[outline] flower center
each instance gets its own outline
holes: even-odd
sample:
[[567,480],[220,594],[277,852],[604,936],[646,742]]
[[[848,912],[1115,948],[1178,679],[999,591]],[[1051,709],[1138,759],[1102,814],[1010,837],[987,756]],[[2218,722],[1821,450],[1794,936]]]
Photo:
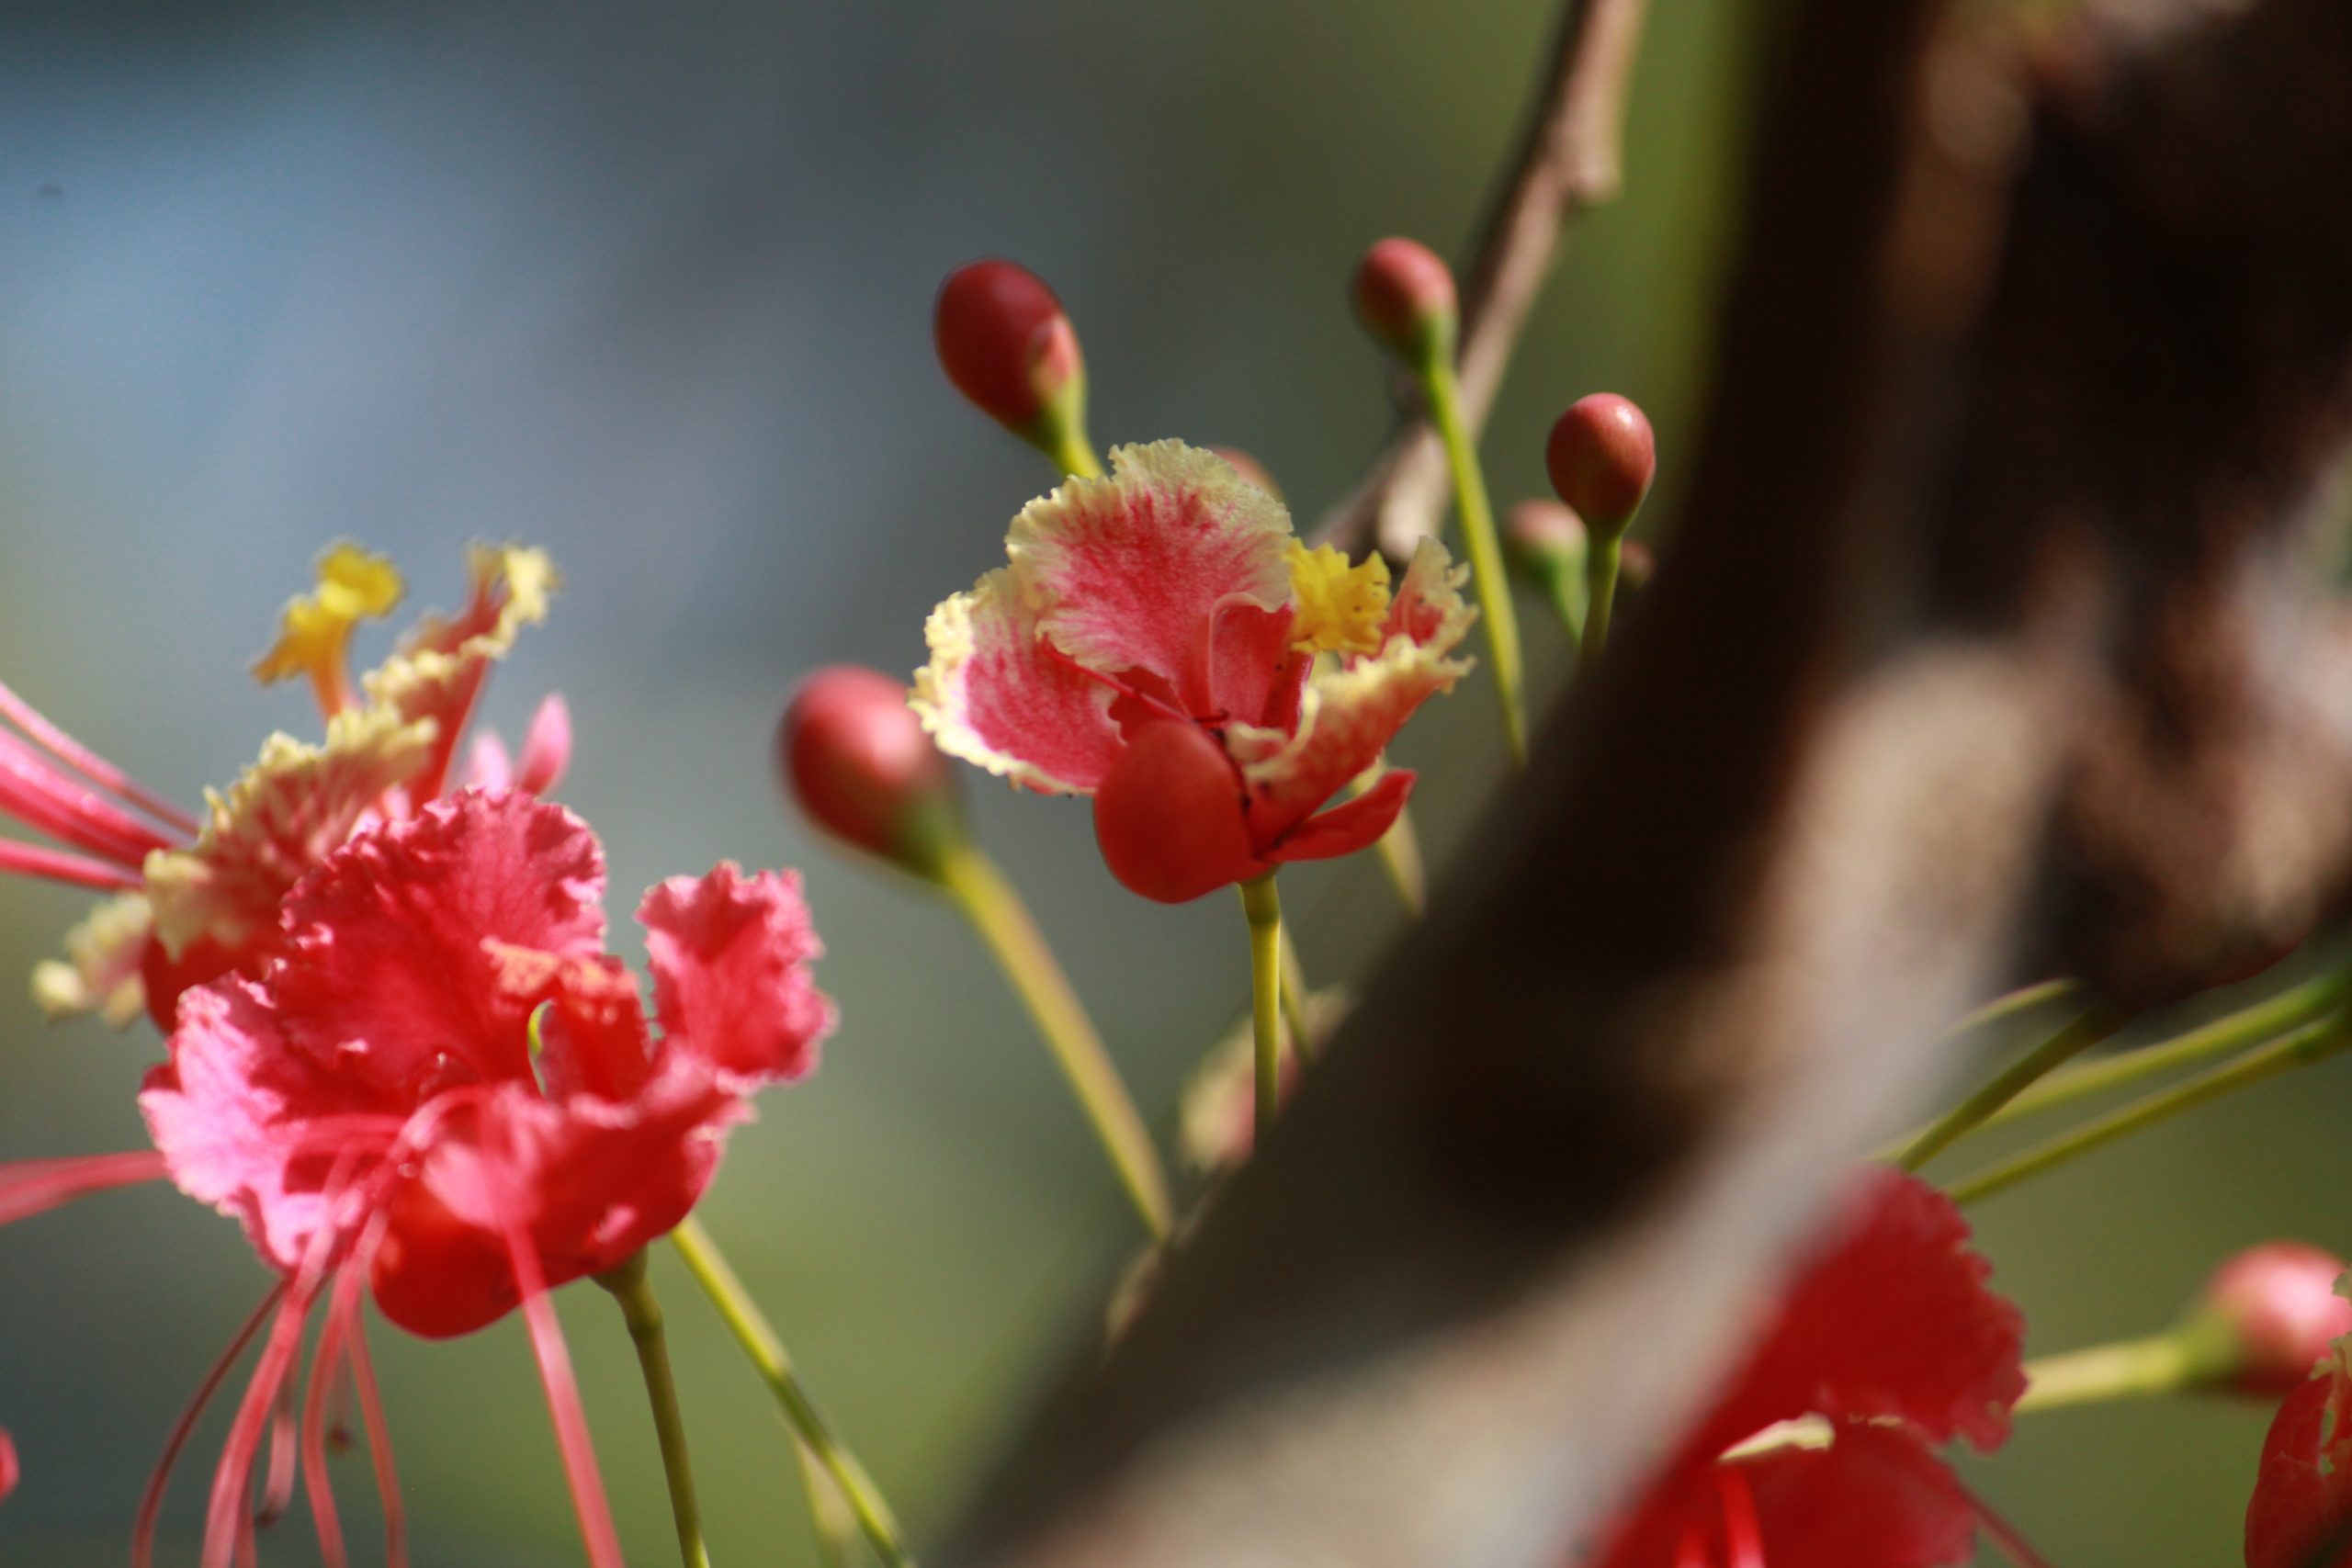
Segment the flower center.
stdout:
[[1304,651],[1365,654],[1379,652],[1390,602],[1388,567],[1377,552],[1352,565],[1338,548],[1326,545],[1310,549],[1294,538],[1286,551],[1295,608],[1292,629],[1292,647]]

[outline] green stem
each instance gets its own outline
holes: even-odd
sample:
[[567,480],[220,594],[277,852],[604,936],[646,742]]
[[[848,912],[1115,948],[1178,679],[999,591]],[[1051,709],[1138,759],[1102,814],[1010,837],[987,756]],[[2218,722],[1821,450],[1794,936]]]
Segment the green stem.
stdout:
[[1471,566],[1510,752],[1514,761],[1523,767],[1527,755],[1521,646],[1482,469],[1460,412],[1458,387],[1453,364],[1443,352],[1436,352],[1419,368],[1421,387],[1449,461],[1465,548]]
[[2330,972],[2175,1037],[2053,1074],[2004,1108],[1987,1124],[1998,1124],[2087,1098],[2136,1081],[2249,1047],[2324,1014],[2352,996],[2352,970]]
[[1240,895],[1250,929],[1253,988],[1252,1016],[1255,1071],[1255,1140],[1264,1139],[1278,1110],[1280,1081],[1280,1015],[1282,919],[1274,872],[1240,884]]
[[2273,1077],[2324,1060],[2352,1043],[2352,1032],[2342,1014],[2330,1014],[2267,1044],[2173,1087],[2138,1100],[1951,1185],[1949,1194],[1956,1203],[1968,1204],[2000,1191],[2157,1122]]
[[645,1255],[641,1250],[618,1268],[596,1277],[596,1282],[614,1296],[621,1310],[636,1352],[650,1405],[684,1568],[709,1568],[709,1556],[703,1538],[694,1477],[674,1381],[666,1350],[663,1316],[650,1281]]
[[896,1519],[864,1468],[840,1441],[793,1369],[780,1340],[698,1220],[689,1215],[671,1235],[671,1241],[735,1338],[759,1371],[797,1438],[815,1455],[848,1503],[873,1550],[888,1568],[911,1568],[913,1559],[903,1544]]
[[1279,955],[1281,974],[1280,1002],[1283,1018],[1295,1052],[1302,1066],[1313,1054],[1315,1043],[1311,1035],[1306,1004],[1308,989],[1304,969],[1287,925],[1278,928]]
[[1947,1039],[1982,1031],[2073,995],[2078,988],[2078,983],[2070,977],[2060,977],[2028,985],[1987,1001],[1954,1022],[1947,1032]]
[[1103,470],[1081,423],[1075,421],[1064,421],[1057,423],[1047,434],[1045,445],[1049,457],[1067,477],[1100,478]]
[[1589,536],[1586,558],[1587,603],[1579,646],[1578,673],[1588,673],[1595,667],[1604,649],[1610,630],[1613,597],[1620,572],[1623,534],[1603,534],[1595,529]]
[[2031,1360],[2025,1367],[2029,1388],[2013,1409],[2019,1414],[2074,1405],[2163,1395],[2207,1385],[2230,1375],[2237,1362],[2237,1348],[2225,1322],[2196,1318],[2155,1335],[2086,1348]]
[[2095,1009],[2082,1014],[1999,1073],[1946,1113],[1916,1134],[1894,1157],[1894,1164],[1914,1173],[1935,1156],[1985,1122],[2039,1079],[2091,1045],[2113,1034],[2122,1021],[2106,1009]]
[[948,852],[941,876],[944,887],[997,959],[1076,1095],[1148,1234],[1156,1242],[1167,1239],[1173,1222],[1168,1182],[1148,1130],[1073,988],[1011,885],[980,850],[966,842]]

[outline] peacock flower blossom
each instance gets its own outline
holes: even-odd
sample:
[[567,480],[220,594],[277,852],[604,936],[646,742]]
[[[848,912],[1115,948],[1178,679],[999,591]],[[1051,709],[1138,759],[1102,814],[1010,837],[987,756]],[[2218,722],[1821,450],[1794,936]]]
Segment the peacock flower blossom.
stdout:
[[[390,562],[341,544],[321,558],[317,590],[288,604],[277,641],[254,667],[263,681],[308,678],[327,720],[320,744],[273,734],[254,764],[224,793],[210,795],[199,818],[172,806],[77,742],[5,686],[0,694],[0,815],[55,840],[56,847],[0,839],[0,869],[115,894],[66,936],[66,956],[36,969],[33,996],[51,1018],[95,1010],[119,1027],[145,1010],[167,1032],[181,992],[228,972],[256,976],[277,951],[278,903],[298,880],[364,824],[406,817],[447,792],[454,758],[486,677],[525,626],[542,620],[558,580],[541,550],[478,545],[469,552],[470,596],[458,616],[424,618],[390,658],[355,688],[348,673],[349,639],[358,623],[389,614],[402,588]],[[487,739],[473,755],[474,781],[548,790],[562,774],[571,738],[560,697],[550,697],[532,724],[519,768]]]
[[1967,1246],[1968,1230],[1957,1209],[1937,1190],[1889,1169],[1868,1176],[1837,1236],[1796,1275],[1746,1363],[1599,1551],[1574,1559],[1596,1568],[1935,1568],[1971,1562],[1979,1521],[1998,1526],[1933,1450],[1957,1436],[1987,1452],[2007,1438],[2011,1407],[2024,1390],[2021,1315],[1984,1284],[1990,1267]]
[[1008,534],[1009,563],[939,605],[927,625],[930,662],[917,676],[910,702],[942,750],[1037,792],[1092,795],[1098,842],[1114,876],[1145,897],[1179,903],[1290,863],[1345,855],[1377,840],[1403,808],[1415,775],[1394,770],[1346,804],[1324,809],[1334,794],[1374,766],[1390,739],[1426,697],[1450,689],[1471,666],[1453,654],[1475,616],[1442,547],[1426,541],[1397,585],[1377,557],[1354,565],[1334,547],[1306,548],[1282,504],[1209,452],[1166,441],[1114,449],[1109,477],[1074,479],[1022,510]]
[[[295,1406],[305,1322],[325,1304],[295,1446],[326,1562],[346,1561],[325,1469],[325,1393],[350,1365],[394,1519],[396,1485],[359,1326],[363,1291],[395,1325],[431,1338],[471,1333],[520,1307],[531,1335],[593,1564],[620,1562],[567,1353],[548,1295],[563,1283],[614,1269],[684,1219],[713,1177],[728,1130],[749,1116],[752,1092],[811,1072],[835,1013],[808,974],[820,950],[793,874],[745,874],[730,864],[654,886],[639,906],[654,987],[650,1021],[634,976],[605,947],[603,852],[584,822],[521,791],[464,791],[360,828],[285,898],[272,959],[257,976],[226,974],[185,993],[165,1062],[151,1070],[139,1098],[155,1151],[0,1169],[0,1223],[100,1188],[158,1175],[237,1220],[277,1281],[207,1385],[256,1337],[263,1347],[213,1477],[203,1568],[227,1568],[251,1535],[251,1489],[262,1440]],[[135,1535],[142,1563],[163,1492],[159,1470]],[[194,1419],[193,1410],[166,1450],[164,1471]]]

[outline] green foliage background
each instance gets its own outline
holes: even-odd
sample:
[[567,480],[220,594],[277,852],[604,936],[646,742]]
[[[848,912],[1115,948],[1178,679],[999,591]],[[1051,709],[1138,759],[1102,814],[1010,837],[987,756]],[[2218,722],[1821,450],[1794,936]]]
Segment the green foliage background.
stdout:
[[[271,727],[312,727],[301,693],[254,689],[243,671],[321,544],[348,535],[399,556],[421,604],[453,600],[466,537],[512,536],[549,545],[571,580],[553,623],[501,673],[489,711],[513,735],[544,689],[569,694],[580,740],[566,798],[606,837],[617,911],[651,880],[727,857],[805,867],[845,1021],[822,1072],[741,1131],[706,1213],[920,1537],[946,1524],[1045,1377],[1091,1343],[1104,1291],[1136,1237],[1082,1125],[995,974],[944,910],[832,855],[779,811],[768,773],[769,724],[798,672],[833,659],[912,669],[927,607],[998,559],[1004,521],[1047,479],[1036,460],[958,405],[930,363],[928,306],[938,277],[975,254],[1017,255],[1057,284],[1084,336],[1102,440],[1178,436],[1251,449],[1311,514],[1349,482],[1386,426],[1385,380],[1343,307],[1345,276],[1363,243],[1396,231],[1457,248],[1513,130],[1550,17],[1544,0],[1213,0],[1189,6],[692,4],[377,8],[10,6],[0,31],[0,676],[139,774],[184,799],[233,776]],[[19,1439],[27,1484],[0,1513],[0,1564],[117,1563],[141,1483],[175,1412],[266,1281],[233,1227],[162,1188],[95,1200],[0,1235],[0,1418]],[[1534,492],[1547,420],[1571,397],[1605,386],[1653,409],[1668,470],[1652,518],[1666,519],[1692,432],[1747,116],[1747,9],[1724,0],[1660,5],[1635,95],[1625,200],[1578,231],[1487,443],[1498,499]],[[2154,1326],[2224,1250],[2278,1234],[2349,1247],[2342,1072],[2282,1083],[1985,1207],[1983,1237],[2045,1349]],[[1223,898],[1169,911],[1124,897],[1099,867],[1082,806],[1013,797],[974,778],[982,830],[1035,905],[1162,1129],[1190,1064],[1238,1012],[1247,988],[1240,922]],[[2181,1403],[2035,1418],[1975,1479],[2060,1563],[2231,1562],[2263,1414]],[[376,1335],[423,1564],[569,1563],[577,1540],[523,1337],[514,1323],[450,1345]],[[658,1258],[719,1562],[801,1562],[808,1549],[786,1446],[760,1393],[668,1257]],[[0,1158],[130,1147],[152,1032],[44,1028],[15,982],[0,998]],[[561,1300],[632,1562],[672,1552],[658,1468],[617,1314],[593,1291]],[[1434,709],[1405,738],[1432,846],[1455,840],[1501,760],[1484,693]],[[1395,924],[1369,861],[1286,878],[1306,961],[1320,977],[1361,971]],[[0,972],[27,974],[81,907],[66,891],[0,886]],[[195,1446],[168,1516],[172,1551],[191,1559],[220,1411]],[[1555,691],[1566,650],[1529,605],[1539,691]],[[342,1483],[357,1540],[375,1517],[362,1465]],[[313,1560],[299,1517],[266,1542],[266,1562]]]

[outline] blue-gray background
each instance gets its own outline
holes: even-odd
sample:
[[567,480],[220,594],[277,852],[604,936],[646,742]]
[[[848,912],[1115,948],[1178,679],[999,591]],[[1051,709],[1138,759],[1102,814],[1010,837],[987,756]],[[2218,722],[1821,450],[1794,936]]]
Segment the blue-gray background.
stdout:
[[[1385,428],[1385,383],[1341,304],[1352,257],[1391,231],[1457,243],[1510,137],[1550,18],[1544,0],[1440,6],[1389,0],[732,6],[151,8],[15,4],[0,14],[0,675],[138,774],[185,800],[234,774],[270,728],[313,725],[300,691],[255,689],[243,671],[321,544],[345,535],[398,555],[422,604],[453,601],[468,537],[514,536],[551,547],[569,580],[556,615],[500,675],[487,711],[512,734],[544,689],[569,694],[580,740],[566,795],[605,836],[619,908],[647,882],[724,857],[806,867],[845,1023],[816,1079],[768,1098],[705,1210],[919,1536],[942,1527],[1042,1375],[1088,1337],[1133,1235],[1085,1131],[995,975],[943,912],[832,856],[779,811],[765,762],[772,716],[797,672],[834,659],[911,669],[926,608],[998,558],[1004,520],[1046,479],[1039,461],[958,404],[931,364],[928,304],[944,271],[976,254],[1016,254],[1055,280],[1081,328],[1102,440],[1178,435],[1252,449],[1309,512],[1347,483]],[[162,1188],[96,1200],[0,1236],[0,1419],[17,1435],[27,1483],[0,1512],[0,1564],[119,1562],[133,1500],[172,1415],[266,1281],[232,1227]],[[1538,318],[1487,445],[1498,495],[1531,493],[1544,425],[1571,396],[1610,386],[1651,404],[1669,470],[1686,450],[1747,117],[1743,8],[1723,0],[1662,6],[1637,86],[1625,203],[1587,223]],[[1985,1210],[1985,1240],[2045,1348],[2153,1325],[2228,1247],[2283,1232],[2346,1246],[2340,1077],[2277,1088]],[[1055,937],[1146,1106],[1163,1126],[1191,1062],[1236,1015],[1246,984],[1239,922],[1227,899],[1169,911],[1122,896],[1094,860],[1083,807],[977,789],[982,829]],[[2231,1561],[2262,1416],[2188,1404],[2039,1418],[1975,1478],[2061,1562]],[[577,1543],[523,1337],[513,1323],[452,1345],[376,1336],[424,1564],[572,1562]],[[668,1258],[660,1260],[718,1562],[797,1562],[808,1550],[783,1442],[759,1393]],[[43,1028],[16,980],[0,996],[0,1158],[132,1146],[152,1032]],[[666,1511],[624,1337],[602,1297],[573,1290],[561,1302],[632,1562],[670,1554]],[[1487,694],[1476,687],[1422,719],[1398,753],[1427,771],[1421,819],[1441,851],[1475,808],[1498,759]],[[1289,878],[1309,965],[1334,977],[1365,965],[1391,922],[1368,862]],[[24,975],[81,908],[70,891],[0,885],[0,974]],[[197,1441],[167,1517],[175,1551],[189,1552],[221,1414]],[[342,1483],[356,1540],[375,1517],[362,1467]],[[267,1542],[267,1562],[313,1560],[299,1518]],[[1534,620],[1539,682],[1556,683],[1561,644]]]

